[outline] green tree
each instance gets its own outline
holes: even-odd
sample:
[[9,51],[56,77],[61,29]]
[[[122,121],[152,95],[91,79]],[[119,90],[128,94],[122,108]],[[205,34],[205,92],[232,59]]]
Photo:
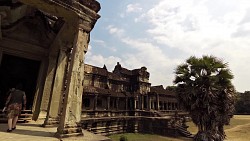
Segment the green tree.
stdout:
[[235,113],[238,114],[250,114],[250,108],[249,110],[250,104],[250,91],[246,91],[243,93],[239,93],[238,91],[237,96],[237,100],[235,106],[235,111],[236,109]]
[[179,100],[179,101],[183,108],[189,112],[191,116],[193,121],[198,127],[198,132],[193,139],[196,141],[201,141],[205,140],[210,141],[221,141],[225,139],[224,125],[228,125],[231,117],[233,116],[235,99],[235,91],[234,87],[231,82],[233,76],[231,72],[228,67],[228,64],[223,62],[217,58],[212,56],[203,56],[202,58],[198,58],[193,56],[187,59],[185,63],[178,66],[175,71],[176,76],[174,82],[177,86],[176,90]]

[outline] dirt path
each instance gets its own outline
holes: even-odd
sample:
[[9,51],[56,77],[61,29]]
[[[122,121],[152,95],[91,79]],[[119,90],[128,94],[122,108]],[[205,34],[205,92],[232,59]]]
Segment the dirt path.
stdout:
[[250,141],[250,123],[246,123],[248,124],[238,125],[232,128],[228,129],[225,130],[227,136],[226,141]]
[[245,127],[249,127],[248,126],[250,127],[250,123],[246,124],[240,125],[238,125],[232,128],[224,130],[226,131],[224,132],[231,132],[235,131],[240,130]]

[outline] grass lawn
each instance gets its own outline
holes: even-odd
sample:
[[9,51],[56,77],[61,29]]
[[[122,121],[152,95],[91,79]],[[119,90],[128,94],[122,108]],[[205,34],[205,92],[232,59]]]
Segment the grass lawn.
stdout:
[[167,137],[156,135],[148,134],[144,134],[130,133],[126,133],[124,134],[118,134],[110,136],[109,137],[114,141],[119,141],[120,137],[121,135],[122,137],[122,135],[127,137],[128,141],[182,141],[186,139],[182,138],[175,138]]
[[[226,141],[250,141],[250,115],[236,115],[231,119],[230,124],[231,125],[225,126],[225,130],[227,137]],[[184,138],[177,138],[165,137],[157,135],[145,134],[140,134],[127,133],[123,134],[119,134],[108,136],[114,141],[119,141],[121,135],[123,135],[127,137],[128,139],[128,141],[192,141],[192,139]],[[188,129],[191,133],[196,134],[197,132],[197,128],[192,122],[188,122],[190,123],[187,123],[189,127]]]

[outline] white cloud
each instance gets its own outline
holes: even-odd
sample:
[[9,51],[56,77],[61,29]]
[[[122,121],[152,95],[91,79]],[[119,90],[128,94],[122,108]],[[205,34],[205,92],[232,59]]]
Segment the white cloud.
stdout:
[[109,25],[107,28],[110,34],[114,34],[120,36],[122,36],[124,34],[124,30],[116,27],[113,25]]
[[160,48],[147,41],[146,39],[132,39],[128,37],[122,39],[122,41],[128,45],[128,47],[129,47],[133,48],[134,52],[133,54],[126,54],[124,58],[123,58],[126,65],[129,65],[129,67],[134,69],[140,67],[145,66],[147,67],[149,72],[150,72],[150,82],[154,85],[172,85],[173,75],[173,71],[174,71],[171,66],[176,65],[178,61],[173,59],[174,60],[171,60],[165,55],[164,54]]
[[[91,40],[92,42],[90,43],[95,45],[95,47],[103,49],[105,49],[109,50],[113,52],[116,52],[117,50],[115,47],[111,46],[107,46],[106,42],[102,40],[92,39]],[[112,34],[114,34],[113,32]]]
[[[151,28],[147,31],[157,43],[164,45],[168,47],[177,48],[187,54],[200,56],[204,54],[212,54],[216,56],[224,58],[225,61],[229,62],[230,66],[234,72],[236,81],[240,79],[239,68],[250,69],[250,67],[246,67],[247,62],[249,62],[250,58],[247,51],[250,47],[249,37],[250,35],[250,9],[249,11],[250,3],[245,0],[234,1],[218,0],[201,0],[203,1],[193,0],[186,1],[178,0],[163,0],[158,4],[147,12],[147,16],[143,16],[151,24]],[[239,83],[237,83],[237,88],[242,90],[243,86]],[[250,74],[246,74],[247,77],[250,77]],[[241,83],[248,83],[246,81]]]
[[127,13],[138,12],[142,11],[142,9],[139,3],[134,3],[136,4],[128,4],[127,7],[126,11]]
[[92,41],[97,44],[101,46],[106,46],[106,45],[105,41],[101,40],[99,40],[93,39]]
[[93,55],[89,56],[89,54],[87,54],[85,63],[90,64],[95,64],[95,66],[102,67],[103,67],[104,63],[105,64],[108,70],[111,71],[112,71],[117,62],[121,62],[121,59],[118,57],[113,56],[105,57],[99,54],[97,55]]

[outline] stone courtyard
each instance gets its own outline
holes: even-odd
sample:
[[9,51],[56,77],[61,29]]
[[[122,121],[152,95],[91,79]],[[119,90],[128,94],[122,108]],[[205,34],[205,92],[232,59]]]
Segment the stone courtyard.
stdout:
[[[28,123],[20,123],[17,125],[17,129],[10,133],[6,132],[7,126],[7,124],[0,123],[0,140],[3,141],[12,141],[16,140],[21,141],[35,141],[33,140],[40,141],[59,141],[60,139],[54,137],[55,132],[56,134],[57,127],[47,127],[45,128],[41,127],[42,121],[32,121]],[[105,141],[109,141],[110,139],[106,137],[98,135],[96,135],[87,131],[83,130],[83,132],[84,136],[78,137],[74,137],[61,139],[61,141]]]

